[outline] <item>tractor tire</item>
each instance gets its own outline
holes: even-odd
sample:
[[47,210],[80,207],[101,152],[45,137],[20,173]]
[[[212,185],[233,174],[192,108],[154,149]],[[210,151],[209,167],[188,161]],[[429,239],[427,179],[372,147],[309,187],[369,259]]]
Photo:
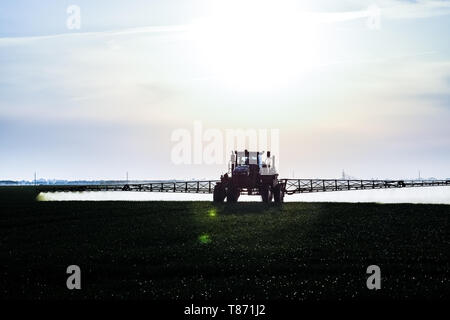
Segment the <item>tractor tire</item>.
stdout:
[[213,201],[217,203],[222,203],[224,200],[226,196],[225,189],[220,183],[217,183],[214,188],[213,195]]
[[271,188],[267,185],[260,187],[260,192],[262,200],[265,203],[269,203],[272,201],[273,195]]
[[232,203],[237,202],[240,195],[240,193],[239,189],[238,189],[232,185],[229,185],[227,192],[227,202],[231,202]]
[[274,202],[276,203],[280,203],[284,202],[284,191],[281,184],[277,184],[274,188],[273,194],[274,196]]

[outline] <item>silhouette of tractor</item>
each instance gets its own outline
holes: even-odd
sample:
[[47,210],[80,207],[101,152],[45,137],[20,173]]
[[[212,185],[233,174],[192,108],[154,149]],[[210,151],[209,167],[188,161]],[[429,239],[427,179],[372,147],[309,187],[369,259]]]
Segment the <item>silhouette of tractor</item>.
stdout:
[[261,195],[262,201],[268,203],[273,202],[280,203],[284,201],[285,186],[282,182],[278,180],[278,174],[274,167],[275,160],[273,155],[272,158],[268,150],[265,158],[263,162],[264,152],[250,152],[246,150],[244,152],[232,151],[228,173],[221,176],[220,182],[216,183],[213,194],[213,198],[214,202],[223,202],[226,197],[227,202],[237,202],[241,194],[256,195]]

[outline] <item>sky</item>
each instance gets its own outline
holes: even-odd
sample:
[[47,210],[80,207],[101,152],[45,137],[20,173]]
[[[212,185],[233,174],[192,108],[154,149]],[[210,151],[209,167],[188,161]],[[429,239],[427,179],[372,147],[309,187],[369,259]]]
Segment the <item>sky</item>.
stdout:
[[[73,179],[124,179],[128,171],[130,179],[216,179],[227,170],[227,163],[176,163],[173,158],[174,132],[186,132],[195,146],[195,123],[226,136],[227,130],[279,130],[277,149],[278,169],[282,178],[338,178],[343,171],[355,178],[411,178],[424,177],[449,178],[450,171],[450,1],[347,0],[339,1],[200,0],[104,1],[30,1],[0,1],[0,179],[31,180],[36,171],[38,178]],[[204,151],[210,140],[203,134],[198,144]],[[73,6],[79,9],[79,21],[74,15]]]

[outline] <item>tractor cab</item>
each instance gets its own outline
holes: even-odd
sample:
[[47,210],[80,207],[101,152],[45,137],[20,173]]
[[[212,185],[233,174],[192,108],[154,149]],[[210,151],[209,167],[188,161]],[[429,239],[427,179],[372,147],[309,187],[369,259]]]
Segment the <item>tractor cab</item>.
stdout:
[[244,152],[240,152],[236,151],[232,155],[230,162],[231,172],[231,176],[249,177],[251,176],[255,177],[259,174],[262,167],[262,153],[258,152],[250,152],[246,150]]
[[242,176],[245,175],[247,176],[253,174],[268,175],[272,175],[276,174],[275,165],[275,157],[271,155],[270,151],[264,152],[250,152],[246,150],[241,152],[237,151],[232,152],[230,160],[229,165],[228,175],[238,175]]

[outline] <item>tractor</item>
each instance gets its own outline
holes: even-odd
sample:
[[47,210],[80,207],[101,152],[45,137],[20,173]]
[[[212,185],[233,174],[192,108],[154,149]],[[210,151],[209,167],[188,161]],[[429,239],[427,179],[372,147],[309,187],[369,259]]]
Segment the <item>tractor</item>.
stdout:
[[[221,176],[220,181],[216,183],[213,193],[213,202],[222,202],[226,199],[227,202],[237,202],[241,194],[256,195],[261,195],[262,201],[266,203],[274,202],[279,203],[283,202],[284,198],[285,185],[278,179],[278,174],[274,166],[275,160],[274,156],[271,157],[270,151],[264,152],[250,152],[246,150],[242,152],[232,151],[229,163],[228,172]],[[264,155],[266,156],[263,162]]]

